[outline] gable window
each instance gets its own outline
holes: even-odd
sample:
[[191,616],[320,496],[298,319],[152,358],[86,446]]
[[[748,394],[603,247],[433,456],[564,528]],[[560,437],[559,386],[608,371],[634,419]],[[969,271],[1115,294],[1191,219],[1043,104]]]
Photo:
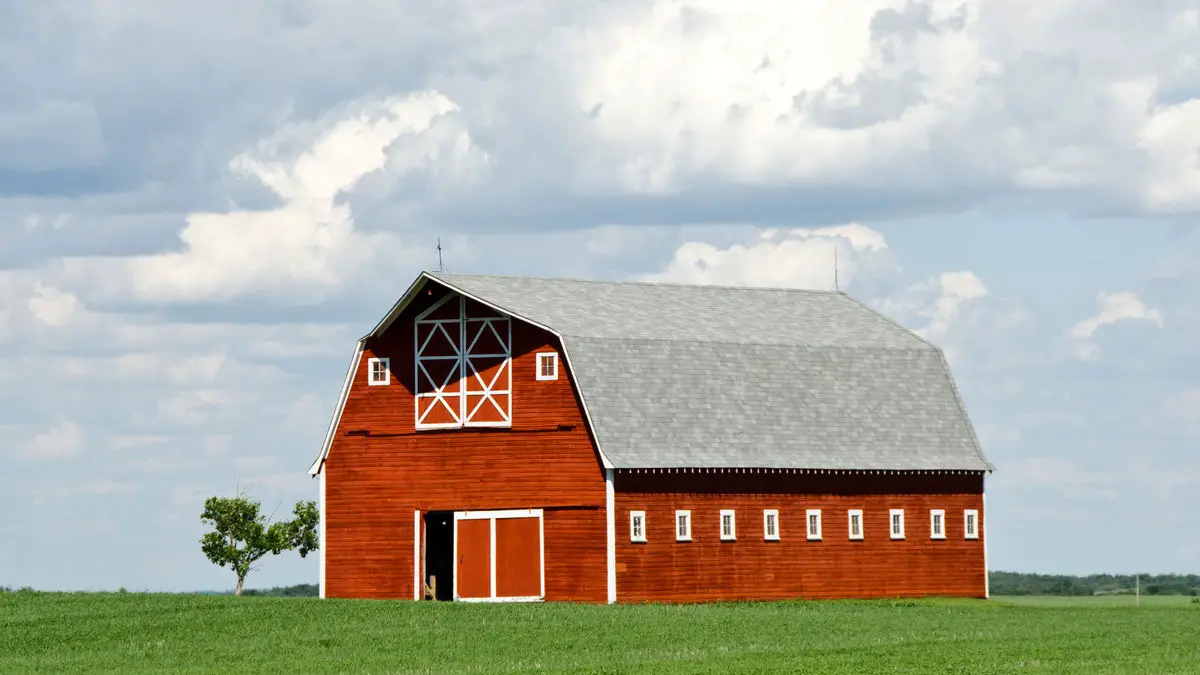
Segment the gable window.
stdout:
[[849,538],[852,540],[863,540],[863,527],[862,523],[863,517],[863,511],[858,509],[848,511]]
[[720,513],[721,527],[720,538],[724,541],[736,539],[735,520],[735,512],[732,510],[722,510]]
[[630,540],[633,542],[646,542],[645,522],[645,511],[630,511]]
[[979,539],[978,528],[978,510],[964,510],[964,538],[969,539]]
[[821,531],[821,511],[818,509],[809,509],[806,511],[807,525],[807,540],[819,540],[822,538]]
[[676,541],[691,541],[691,523],[689,510],[677,510],[675,513]]
[[536,355],[537,361],[537,367],[536,380],[558,380],[558,355],[554,352],[543,352]]
[[388,358],[368,358],[368,367],[369,385],[374,386],[385,386],[390,384],[390,371]]
[[944,510],[930,510],[930,533],[931,539],[945,539],[944,518]]
[[890,535],[892,539],[904,539],[904,513],[903,509],[891,509],[889,513],[890,517]]
[[779,518],[779,510],[769,509],[764,511],[764,540],[777,541],[780,539],[778,518]]

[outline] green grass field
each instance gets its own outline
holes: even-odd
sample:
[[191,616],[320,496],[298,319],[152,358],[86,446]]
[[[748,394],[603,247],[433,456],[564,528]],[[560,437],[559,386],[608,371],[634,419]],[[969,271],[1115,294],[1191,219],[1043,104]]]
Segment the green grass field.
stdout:
[[0,672],[383,673],[585,672],[590,673],[1121,673],[1200,673],[1200,603],[1151,601],[1136,609],[1088,599],[1013,598],[989,601],[805,602],[666,606],[478,605],[284,598],[134,594],[70,594],[0,593]]

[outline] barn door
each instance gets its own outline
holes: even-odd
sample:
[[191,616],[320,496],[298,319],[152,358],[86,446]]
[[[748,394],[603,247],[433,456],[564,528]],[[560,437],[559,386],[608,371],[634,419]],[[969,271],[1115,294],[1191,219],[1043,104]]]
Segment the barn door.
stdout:
[[456,563],[455,598],[462,600],[487,601],[532,601],[544,598],[543,530],[541,509],[523,510],[455,513],[456,532],[455,549]]

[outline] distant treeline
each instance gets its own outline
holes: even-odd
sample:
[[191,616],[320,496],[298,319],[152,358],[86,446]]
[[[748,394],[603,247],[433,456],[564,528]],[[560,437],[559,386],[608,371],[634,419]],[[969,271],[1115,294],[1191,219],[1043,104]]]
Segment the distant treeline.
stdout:
[[242,592],[244,596],[298,597],[317,597],[319,594],[319,588],[317,584],[300,584],[296,585],[283,587],[275,587],[268,589],[247,589]]
[[[1049,595],[1072,596],[1118,594],[1133,594],[1139,579],[1134,575],[1095,574],[1084,576],[1060,575],[993,571],[989,573],[990,594],[995,595]],[[1140,575],[1140,593],[1148,595],[1187,595],[1200,596],[1200,575],[1163,574],[1159,575]]]

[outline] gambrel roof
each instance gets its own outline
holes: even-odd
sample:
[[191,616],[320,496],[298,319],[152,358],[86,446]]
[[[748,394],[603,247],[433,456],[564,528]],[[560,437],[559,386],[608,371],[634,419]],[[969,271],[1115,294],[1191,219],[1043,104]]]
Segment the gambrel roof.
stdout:
[[[605,463],[613,468],[745,468],[855,470],[993,470],[982,452],[941,350],[842,292],[517,277],[423,273],[406,298],[430,280],[557,333]],[[408,302],[403,298],[370,334],[384,331]]]

